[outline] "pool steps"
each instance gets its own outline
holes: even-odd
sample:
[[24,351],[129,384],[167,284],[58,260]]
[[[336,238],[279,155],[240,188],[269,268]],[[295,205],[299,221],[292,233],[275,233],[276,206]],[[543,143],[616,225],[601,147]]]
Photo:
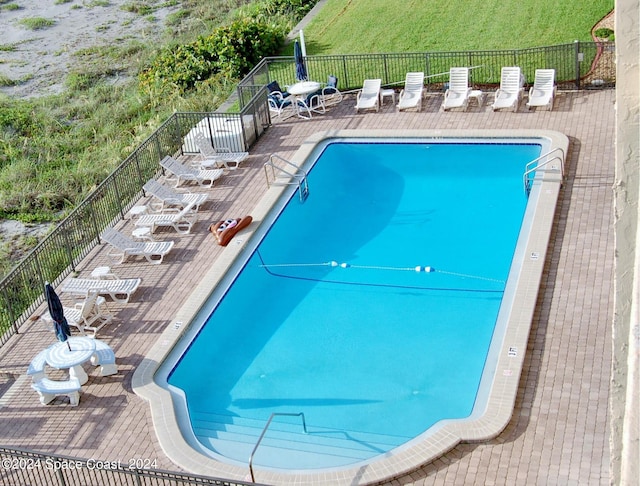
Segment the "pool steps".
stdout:
[[[308,434],[304,434],[302,424],[294,419],[286,419],[272,422],[254,458],[254,465],[260,467],[262,458],[272,467],[287,469],[312,468],[353,464],[383,453],[408,441],[410,437],[393,436],[323,428],[307,423]],[[241,463],[247,464],[251,453],[267,421],[219,414],[195,413],[191,415],[194,433],[202,444],[218,453]]]

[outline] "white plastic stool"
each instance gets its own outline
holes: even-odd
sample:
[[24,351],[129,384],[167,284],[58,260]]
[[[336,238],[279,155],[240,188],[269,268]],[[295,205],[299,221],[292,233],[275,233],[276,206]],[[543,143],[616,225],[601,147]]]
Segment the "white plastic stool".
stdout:
[[473,90],[469,92],[469,100],[475,99],[475,100],[479,107],[481,107],[483,103],[484,95],[484,93],[480,90]]
[[395,105],[395,90],[391,89],[383,89],[380,91],[381,105],[385,104],[384,103],[385,96],[386,97],[391,97],[392,99],[393,104]]
[[110,266],[101,266],[94,269],[91,273],[91,277],[101,279],[118,279],[117,275],[112,272]]
[[148,209],[146,206],[133,206],[130,210],[129,212],[131,216],[132,219],[143,214],[146,214]]
[[137,239],[142,240],[146,240],[153,241],[153,239],[151,235],[151,228],[146,226],[142,226],[138,227],[132,231],[132,236]]

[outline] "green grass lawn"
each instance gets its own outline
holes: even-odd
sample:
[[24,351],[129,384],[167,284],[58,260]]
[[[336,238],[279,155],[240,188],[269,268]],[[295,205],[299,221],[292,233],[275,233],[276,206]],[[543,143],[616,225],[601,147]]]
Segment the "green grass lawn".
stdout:
[[563,0],[473,0],[442,2],[427,0],[412,0],[401,2],[390,2],[386,0],[328,0],[325,6],[303,31],[308,55],[438,51],[513,49],[570,43],[576,40],[591,40],[590,31],[595,23],[614,8],[614,0]]
[[[113,170],[126,156],[174,111],[214,111],[234,89],[235,79],[203,84],[194,91],[165,98],[149,98],[138,91],[135,76],[138,68],[159,49],[159,45],[124,41],[120,43],[78,50],[76,63],[66,82],[67,91],[60,95],[22,100],[0,96],[0,216],[25,221],[52,221],[62,217]],[[553,45],[589,39],[592,26],[613,8],[614,0],[534,0],[465,0],[456,2],[367,0],[329,0],[304,30],[308,55],[512,49]],[[186,43],[230,21],[235,6],[251,3],[247,0],[188,0],[180,3],[180,9],[169,17],[165,42]],[[0,242],[0,275],[6,266],[9,249]],[[109,82],[115,74],[129,80],[114,87]],[[397,80],[401,81],[406,70],[401,65]],[[291,44],[280,54],[291,55],[293,48]],[[0,74],[0,84],[13,82]],[[333,72],[332,66],[326,66],[326,72]]]

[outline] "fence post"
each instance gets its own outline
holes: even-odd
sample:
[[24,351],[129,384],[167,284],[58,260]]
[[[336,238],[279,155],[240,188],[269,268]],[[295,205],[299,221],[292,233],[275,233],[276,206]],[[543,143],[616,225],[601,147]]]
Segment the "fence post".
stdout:
[[121,219],[125,220],[125,214],[121,199],[120,194],[118,190],[118,185],[116,177],[118,175],[114,173],[114,177],[112,178],[116,201],[119,211]]
[[425,64],[424,70],[425,72],[425,76],[427,83],[428,90],[430,88],[431,80],[431,72],[430,53],[426,51],[424,60]]
[[347,86],[350,86],[350,80],[348,74],[347,64],[347,60],[345,55],[342,56],[343,64],[344,80],[345,84],[343,85]]
[[162,148],[160,142],[159,137],[157,134],[157,129],[155,133],[154,131],[155,138],[154,136],[154,140],[156,147],[157,155],[157,159],[159,162],[162,158]]
[[[5,286],[2,290],[4,300],[6,305],[9,316],[8,317],[11,323],[15,334],[19,334],[19,329],[17,321],[17,316],[16,316],[9,296],[7,292],[7,288]],[[4,336],[0,336],[4,340],[0,341],[0,345],[2,345],[6,342],[4,339],[6,335]]]
[[[135,165],[139,183],[140,187],[142,187],[143,186],[145,182],[143,176],[138,155],[138,153],[136,150],[134,157]],[[143,189],[143,193],[144,195],[144,191]]]
[[[95,237],[98,239],[98,244],[100,244],[100,231],[98,222],[96,218],[96,213],[93,207],[94,203],[92,198],[88,203],[89,209],[89,213],[91,216],[91,224],[92,222]],[[92,242],[94,238],[92,238]]]
[[69,265],[72,269],[72,271],[75,271],[75,264],[73,255],[72,246],[69,240],[69,232],[70,231],[63,229],[66,220],[61,223],[61,232],[64,238],[66,253],[67,251],[67,256],[69,260]]
[[384,78],[384,82],[383,84],[385,85],[389,83],[389,79],[388,60],[388,55],[383,53]]
[[575,51],[574,49],[575,55],[575,79],[576,89],[580,89],[580,63],[582,60],[583,55],[580,51],[580,44],[579,40],[574,40]]

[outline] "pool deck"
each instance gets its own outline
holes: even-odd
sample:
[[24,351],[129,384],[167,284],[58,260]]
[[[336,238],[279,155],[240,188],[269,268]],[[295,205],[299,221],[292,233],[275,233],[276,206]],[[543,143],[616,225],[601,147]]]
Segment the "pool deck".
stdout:
[[[250,214],[267,190],[262,166],[274,152],[289,159],[309,136],[326,130],[519,129],[556,130],[570,138],[565,181],[560,197],[512,420],[501,434],[485,443],[460,443],[446,454],[410,474],[387,482],[393,484],[609,484],[609,388],[612,348],[614,234],[613,230],[614,134],[614,91],[559,92],[553,111],[492,112],[490,106],[471,106],[467,112],[439,112],[442,93],[428,93],[421,112],[397,112],[388,100],[379,112],[355,114],[353,96],[309,121],[295,118],[275,122],[253,148],[239,170],[227,172],[209,191],[212,201],[204,206],[191,236],[160,230],[155,239],[173,239],[177,244],[161,265],[150,265],[140,258],[111,268],[121,277],[142,277],[143,284],[127,305],[108,303],[116,318],[97,335],[114,348],[120,372],[110,377],[99,377],[93,367],[86,366],[90,381],[83,387],[79,407],[71,408],[63,398],[42,407],[25,374],[30,359],[55,339],[40,320],[30,321],[0,351],[0,445],[109,461],[140,459],[155,460],[157,468],[180,471],[165,455],[154,432],[149,405],[131,390],[134,372],[167,328],[174,325],[177,311],[189,301],[211,265],[223,252],[206,229],[212,221]],[[80,276],[88,276],[93,268],[110,264],[103,247],[96,248],[79,267]],[[118,225],[129,232],[132,224],[128,220]],[[182,186],[198,193],[206,190],[196,186]],[[63,302],[69,306],[73,301],[62,293]]]

